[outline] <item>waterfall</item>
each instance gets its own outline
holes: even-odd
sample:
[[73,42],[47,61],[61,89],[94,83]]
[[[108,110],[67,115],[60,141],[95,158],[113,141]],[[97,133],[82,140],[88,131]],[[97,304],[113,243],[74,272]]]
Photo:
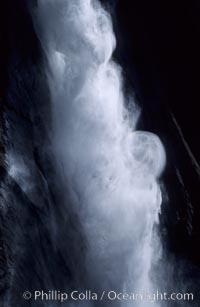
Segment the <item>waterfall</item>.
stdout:
[[[53,124],[51,129],[52,147],[57,163],[57,169],[62,175],[66,185],[73,196],[74,201],[73,205],[83,225],[84,232],[88,241],[86,261],[85,266],[87,271],[88,287],[95,290],[117,289],[142,292],[153,291],[154,287],[150,275],[155,249],[159,248],[159,239],[154,237],[153,227],[158,221],[158,215],[161,203],[161,193],[158,179],[163,169],[165,162],[165,153],[161,142],[157,136],[149,132],[137,131],[136,127],[139,113],[138,108],[132,98],[132,109],[128,111],[126,107],[127,99],[123,92],[123,81],[121,69],[112,58],[112,53],[116,46],[116,40],[113,32],[111,17],[97,1],[85,0],[38,0],[38,5],[34,15],[35,21],[35,26],[48,62],[47,74],[51,98]],[[122,306],[143,306],[146,302],[121,302]],[[66,209],[68,205],[66,200]]]

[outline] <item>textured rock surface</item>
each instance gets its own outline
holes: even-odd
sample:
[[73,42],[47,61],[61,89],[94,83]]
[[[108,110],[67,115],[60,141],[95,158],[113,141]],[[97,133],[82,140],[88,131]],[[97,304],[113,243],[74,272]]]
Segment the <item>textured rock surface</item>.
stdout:
[[[1,127],[1,197],[0,226],[1,230],[0,241],[0,286],[2,306],[23,306],[27,304],[21,297],[22,293],[28,289],[30,291],[38,288],[49,289],[56,288],[60,290],[73,286],[75,280],[81,280],[83,271],[81,262],[77,258],[83,257],[84,243],[78,219],[70,207],[70,196],[69,200],[69,206],[63,215],[63,200],[60,191],[62,183],[53,166],[53,159],[48,147],[48,131],[51,125],[49,108],[48,91],[44,75],[42,54],[39,42],[36,38],[26,1],[8,1],[1,8],[1,12],[4,18],[1,19],[3,36],[2,37],[1,64],[4,69],[1,72]],[[10,168],[6,167],[5,146],[7,155],[12,163]]]

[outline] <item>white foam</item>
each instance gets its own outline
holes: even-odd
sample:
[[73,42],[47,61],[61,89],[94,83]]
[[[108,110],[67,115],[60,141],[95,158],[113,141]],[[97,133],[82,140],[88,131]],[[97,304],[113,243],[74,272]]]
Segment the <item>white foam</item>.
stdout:
[[[152,287],[149,275],[151,267],[153,251],[152,240],[153,226],[158,220],[158,214],[161,202],[161,194],[157,179],[163,169],[165,162],[165,155],[163,147],[158,137],[150,133],[139,131],[134,131],[138,113],[133,111],[127,120],[126,102],[123,92],[123,84],[120,67],[113,62],[111,56],[115,46],[115,39],[109,14],[101,7],[99,3],[88,0],[38,0],[36,27],[43,47],[48,58],[50,71],[48,77],[51,95],[54,124],[52,142],[60,170],[65,172],[66,182],[76,196],[79,202],[79,215],[82,221],[89,243],[87,263],[89,269],[95,262],[95,272],[91,272],[91,279],[97,278],[102,285],[123,278],[124,288],[140,288],[145,291]],[[131,269],[128,276],[125,272],[126,264]],[[120,274],[115,273],[117,268],[121,270]],[[135,125],[130,124],[130,118]]]

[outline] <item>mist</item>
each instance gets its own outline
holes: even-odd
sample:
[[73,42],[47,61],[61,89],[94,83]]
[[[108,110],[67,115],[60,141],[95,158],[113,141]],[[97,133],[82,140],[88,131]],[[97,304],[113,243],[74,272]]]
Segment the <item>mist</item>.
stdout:
[[[141,292],[154,291],[156,287],[151,278],[153,265],[161,253],[159,239],[154,232],[154,226],[159,223],[158,216],[162,200],[159,179],[165,164],[165,151],[159,138],[155,134],[136,130],[139,113],[139,108],[133,99],[131,111],[125,108],[130,97],[125,97],[123,90],[122,70],[111,57],[116,46],[116,41],[113,31],[111,17],[97,1],[83,0],[39,0],[34,16],[35,27],[47,59],[46,71],[51,97],[52,126],[50,130],[51,138],[51,149],[55,155],[56,167],[72,196],[74,209],[82,222],[84,234],[87,239],[87,250],[85,264],[87,275],[87,284],[82,286],[95,291],[116,289]],[[149,306],[149,302],[121,302],[122,306]],[[66,212],[68,205],[66,196]]]

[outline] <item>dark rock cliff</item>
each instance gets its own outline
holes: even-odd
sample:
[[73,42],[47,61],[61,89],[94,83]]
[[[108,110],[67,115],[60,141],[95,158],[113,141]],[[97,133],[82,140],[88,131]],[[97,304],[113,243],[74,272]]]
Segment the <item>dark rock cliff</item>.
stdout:
[[[49,131],[51,127],[51,121],[48,90],[45,73],[45,62],[39,42],[35,34],[28,4],[35,5],[32,1],[18,0],[16,1],[8,1],[1,5],[1,46],[0,63],[1,67],[0,76],[1,85],[0,108],[0,145],[1,195],[0,218],[0,293],[2,306],[23,306],[31,303],[22,299],[22,293],[27,290],[31,291],[38,288],[46,290],[53,289],[66,290],[75,284],[78,288],[78,280],[83,280],[83,269],[79,257],[84,257],[84,241],[80,223],[71,206],[70,196],[68,196],[68,204],[66,209],[66,194],[64,200],[61,191],[63,182],[53,165],[53,157],[49,145]],[[6,154],[13,163],[13,168],[9,169],[6,165]]]

